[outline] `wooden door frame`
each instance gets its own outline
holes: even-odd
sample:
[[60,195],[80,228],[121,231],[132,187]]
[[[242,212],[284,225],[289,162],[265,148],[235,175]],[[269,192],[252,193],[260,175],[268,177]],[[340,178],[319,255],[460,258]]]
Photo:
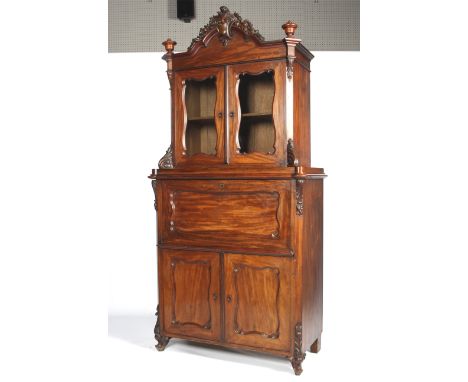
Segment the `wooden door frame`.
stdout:
[[[228,162],[231,164],[259,164],[286,165],[286,154],[287,138],[285,112],[285,103],[286,63],[282,61],[262,61],[260,62],[245,63],[232,65],[227,66],[227,85],[228,101],[226,113],[229,117],[227,127],[225,130],[229,132],[228,142],[230,147],[227,151],[229,154]],[[239,79],[239,74],[248,74],[257,75],[268,71],[274,71],[274,77],[275,90],[273,102],[273,121],[275,129],[275,141],[274,146],[275,150],[273,154],[258,153],[258,152],[243,154],[239,153],[239,148],[238,137],[240,126],[240,115],[241,111],[240,102],[238,95]]]
[[[181,250],[165,249],[159,249],[160,262],[159,263],[161,267],[159,273],[161,278],[160,287],[160,294],[163,300],[162,319],[163,333],[169,337],[176,337],[180,335],[215,341],[219,341],[221,337],[221,308],[220,304],[221,288],[221,271],[219,254],[215,252],[201,252]],[[174,314],[175,294],[177,289],[174,283],[173,274],[177,265],[175,261],[196,264],[207,264],[209,268],[209,273],[210,277],[208,293],[207,297],[210,311],[209,321],[203,324],[188,322],[183,323],[175,321]],[[187,291],[181,291],[182,294],[187,293]]]
[[[223,67],[212,67],[203,69],[176,71],[173,83],[174,89],[173,101],[174,105],[174,121],[173,125],[174,133],[174,157],[177,166],[185,166],[205,164],[223,164],[225,159],[225,120],[224,115],[225,104],[224,100],[225,94],[225,71]],[[216,97],[214,115],[215,126],[217,132],[216,155],[212,155],[201,153],[189,156],[186,154],[185,141],[185,133],[187,125],[184,93],[185,81],[192,79],[199,81],[212,77],[216,77]]]

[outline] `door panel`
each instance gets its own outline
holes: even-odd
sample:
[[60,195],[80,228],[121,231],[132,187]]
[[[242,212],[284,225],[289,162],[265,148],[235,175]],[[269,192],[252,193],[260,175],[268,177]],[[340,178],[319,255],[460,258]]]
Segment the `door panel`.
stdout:
[[233,254],[227,254],[224,261],[225,293],[225,337],[228,342],[243,345],[280,350],[289,350],[290,340],[291,281],[290,279],[291,259],[282,257],[269,257],[249,256]]
[[174,153],[177,165],[211,164],[224,163],[224,74],[223,67],[175,72],[174,85],[174,118],[175,128]]
[[162,256],[162,273],[163,281],[162,285],[164,302],[164,330],[168,336],[182,334],[207,339],[218,339],[220,334],[220,307],[219,302],[220,278],[219,255],[215,253],[199,253],[188,251],[164,250],[160,252]]
[[233,65],[228,68],[229,98],[229,127],[230,135],[229,139],[230,153],[229,162],[251,164],[260,163],[285,165],[286,161],[286,137],[284,111],[285,75],[286,68],[284,62],[267,62]]
[[260,181],[201,180],[177,181],[163,180],[161,184],[163,199],[162,211],[159,215],[159,234],[160,244],[208,247],[220,250],[244,251],[248,249],[253,253],[262,253],[290,254],[290,215],[291,185],[289,180]]

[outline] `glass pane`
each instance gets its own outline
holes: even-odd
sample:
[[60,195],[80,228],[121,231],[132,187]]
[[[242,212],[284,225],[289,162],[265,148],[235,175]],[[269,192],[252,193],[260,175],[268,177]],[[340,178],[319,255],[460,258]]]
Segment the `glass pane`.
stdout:
[[241,108],[241,119],[239,131],[239,138],[240,152],[244,153],[261,152],[259,153],[273,154],[274,150],[275,136],[275,129],[272,115],[274,91],[274,73],[270,71],[257,75],[244,74],[240,75],[238,92]]
[[216,82],[215,76],[201,81],[195,80],[187,80],[185,83],[185,102],[187,122],[186,126],[185,139],[186,153],[190,156],[199,153],[203,153],[211,155],[215,155],[216,151],[217,133],[215,125]]

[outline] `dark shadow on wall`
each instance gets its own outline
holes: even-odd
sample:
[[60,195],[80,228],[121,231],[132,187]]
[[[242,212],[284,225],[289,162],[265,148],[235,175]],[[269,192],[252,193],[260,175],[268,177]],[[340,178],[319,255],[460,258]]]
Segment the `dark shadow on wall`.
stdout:
[[168,18],[171,19],[177,19],[177,0],[167,0]]

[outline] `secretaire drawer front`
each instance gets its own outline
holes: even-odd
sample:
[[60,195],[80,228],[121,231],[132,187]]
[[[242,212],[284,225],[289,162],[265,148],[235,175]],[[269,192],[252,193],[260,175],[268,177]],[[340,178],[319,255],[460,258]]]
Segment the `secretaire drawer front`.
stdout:
[[160,216],[160,244],[169,244],[239,250],[274,251],[289,252],[290,209],[290,182],[278,180],[266,181],[235,181],[229,180],[191,181],[166,180],[161,182],[162,200],[162,210]]

